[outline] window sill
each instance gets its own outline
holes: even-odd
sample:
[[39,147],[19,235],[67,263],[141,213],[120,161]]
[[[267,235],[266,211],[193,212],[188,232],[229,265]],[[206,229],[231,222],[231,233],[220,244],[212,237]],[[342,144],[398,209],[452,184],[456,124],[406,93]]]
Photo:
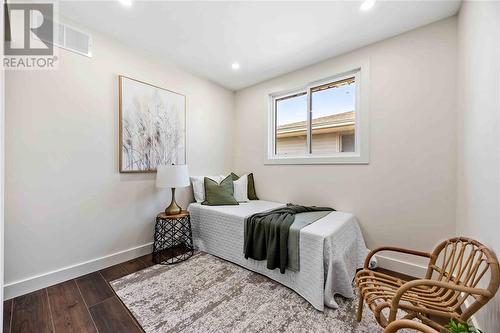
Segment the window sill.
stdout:
[[345,164],[369,164],[369,160],[368,156],[361,156],[357,154],[343,154],[338,156],[295,156],[291,157],[278,156],[268,157],[263,165],[313,165],[322,164],[326,165]]

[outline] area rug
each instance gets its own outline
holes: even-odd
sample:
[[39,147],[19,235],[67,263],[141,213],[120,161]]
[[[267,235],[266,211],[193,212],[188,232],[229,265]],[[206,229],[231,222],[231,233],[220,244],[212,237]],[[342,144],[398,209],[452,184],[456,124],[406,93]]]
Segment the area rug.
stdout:
[[335,310],[326,308],[324,312],[318,311],[294,291],[268,278],[221,259],[205,253],[197,253],[187,261],[171,266],[157,265],[110,282],[117,294],[142,326],[147,333],[174,332],[325,332],[344,333],[348,332],[377,333],[382,332],[369,309],[365,308],[363,319],[359,324],[356,320],[357,299],[338,298],[339,308]]

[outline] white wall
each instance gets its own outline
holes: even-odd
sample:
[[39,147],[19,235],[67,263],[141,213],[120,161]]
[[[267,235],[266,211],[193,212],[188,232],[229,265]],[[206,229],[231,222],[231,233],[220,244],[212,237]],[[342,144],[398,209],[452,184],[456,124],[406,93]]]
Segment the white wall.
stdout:
[[[384,245],[395,245],[430,251],[440,240],[455,235],[456,139],[456,18],[454,17],[421,28],[242,90],[237,92],[234,137],[234,167],[237,172],[254,171],[257,193],[261,198],[278,201],[331,206],[338,210],[352,212],[359,220],[369,248]],[[371,159],[368,165],[264,165],[267,146],[268,94],[330,76],[332,68],[367,59],[370,64]],[[422,272],[406,266],[408,273]],[[394,261],[382,263],[390,268]],[[420,262],[410,257],[410,263]],[[392,254],[386,254],[391,258],[397,258]]]
[[[152,241],[154,216],[168,204],[170,197],[169,190],[159,191],[154,187],[154,174],[119,174],[118,169],[118,75],[122,74],[184,94],[187,98],[187,161],[192,174],[212,174],[230,170],[231,165],[233,108],[234,98],[233,92],[184,71],[173,65],[121,45],[94,32],[93,58],[88,58],[60,49],[59,69],[54,71],[11,71],[6,74],[6,230],[7,236],[5,244],[6,292],[9,297],[62,280],[128,257],[151,251],[151,246],[140,247]],[[139,248],[93,264],[87,263],[81,267],[63,268],[135,247]],[[186,207],[189,198],[185,190],[179,203]],[[56,270],[48,277],[42,274]]]
[[[457,221],[458,233],[477,239],[494,249],[498,255],[500,251],[500,88],[500,2],[479,2],[465,1],[458,16],[458,52],[459,56],[458,115]],[[500,332],[500,292],[495,298],[475,316],[484,332]]]

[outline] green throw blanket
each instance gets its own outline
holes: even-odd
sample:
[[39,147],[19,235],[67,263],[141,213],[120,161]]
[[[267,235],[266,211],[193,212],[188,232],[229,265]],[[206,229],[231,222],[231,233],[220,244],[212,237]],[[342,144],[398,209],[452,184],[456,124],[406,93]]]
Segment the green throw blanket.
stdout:
[[245,225],[244,246],[245,258],[251,258],[257,260],[267,260],[267,268],[272,270],[278,267],[283,275],[288,263],[288,243],[290,228],[295,220],[295,215],[300,213],[324,211],[334,211],[334,209],[325,207],[310,207],[288,204],[287,206],[266,212],[255,214],[245,219]]

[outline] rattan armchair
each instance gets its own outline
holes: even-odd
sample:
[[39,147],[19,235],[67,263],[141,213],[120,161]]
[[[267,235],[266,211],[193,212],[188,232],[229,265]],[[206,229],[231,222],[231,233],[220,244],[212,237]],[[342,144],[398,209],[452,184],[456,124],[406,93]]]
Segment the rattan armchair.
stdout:
[[439,332],[428,326],[418,322],[406,319],[401,319],[403,320],[398,320],[391,323],[385,328],[384,333],[395,333],[401,329],[409,328],[410,329],[419,331],[423,333],[439,333]]
[[[439,331],[449,331],[437,321],[447,322],[452,318],[459,322],[465,322],[495,295],[499,287],[500,279],[500,272],[498,260],[493,252],[482,244],[469,238],[457,237],[445,241],[438,245],[432,253],[428,253],[392,247],[381,247],[370,252],[365,261],[364,269],[358,272],[356,276],[356,282],[360,295],[357,317],[361,321],[364,301],[368,304],[379,324],[385,328],[395,320],[399,309],[406,313],[402,319],[418,319],[423,323]],[[427,272],[424,279],[406,281],[378,272],[369,269],[370,259],[377,253],[382,251],[392,251],[429,258]],[[383,314],[383,310],[388,310],[388,316]]]

